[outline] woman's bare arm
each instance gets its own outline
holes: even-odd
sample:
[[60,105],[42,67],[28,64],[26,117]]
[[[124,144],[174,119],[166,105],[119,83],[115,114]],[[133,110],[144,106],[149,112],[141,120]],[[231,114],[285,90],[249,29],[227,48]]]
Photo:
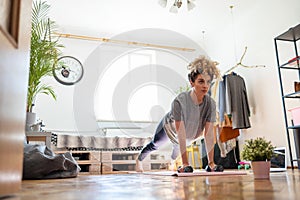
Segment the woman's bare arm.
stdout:
[[179,144],[181,155],[183,166],[188,166],[189,164],[186,151],[186,137],[185,126],[183,121],[175,121],[175,125],[178,139],[179,143]]
[[213,166],[210,167],[213,167],[214,165],[214,145],[215,143],[214,138],[213,127],[213,123],[209,122],[206,122],[204,131],[204,135],[206,150],[208,159],[208,163]]

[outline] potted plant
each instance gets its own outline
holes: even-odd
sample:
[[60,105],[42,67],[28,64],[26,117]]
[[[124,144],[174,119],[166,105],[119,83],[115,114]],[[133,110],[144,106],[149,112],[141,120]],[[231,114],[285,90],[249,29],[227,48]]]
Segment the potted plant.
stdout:
[[[48,14],[50,6],[44,2],[37,0],[33,2],[32,17],[31,24],[32,22],[31,35],[30,58],[30,66],[28,87],[27,100],[27,117],[30,118],[28,115],[36,116],[32,112],[33,107],[35,103],[36,98],[38,94],[43,94],[50,95],[54,99],[56,99],[56,94],[51,86],[42,82],[42,78],[49,76],[53,76],[52,71],[53,67],[56,63],[61,53],[60,49],[64,46],[58,43],[58,39],[51,38],[51,36],[55,30],[56,26],[55,22],[49,19]],[[36,119],[26,119],[29,120],[25,123],[32,123]]]
[[258,138],[247,140],[246,140],[242,150],[241,153],[241,158],[246,161],[251,161],[251,165],[255,179],[267,179],[269,178],[270,168],[270,161],[273,155],[275,147],[271,143],[271,141],[267,141],[265,138],[261,137],[256,137]]

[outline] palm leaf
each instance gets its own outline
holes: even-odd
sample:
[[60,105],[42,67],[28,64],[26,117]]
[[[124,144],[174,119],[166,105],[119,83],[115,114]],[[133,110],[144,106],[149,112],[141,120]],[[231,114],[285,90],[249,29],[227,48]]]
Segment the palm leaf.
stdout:
[[32,22],[31,38],[30,61],[30,67],[28,88],[27,103],[27,111],[32,111],[32,107],[38,94],[44,94],[49,95],[56,100],[56,95],[52,87],[41,83],[41,79],[46,76],[52,76],[52,70],[55,63],[57,62],[58,58],[61,54],[60,48],[64,47],[63,45],[59,44],[58,39],[50,38],[53,34],[57,27],[55,22],[50,20],[48,16],[49,10],[50,12],[50,7],[47,3],[40,0],[34,0],[33,3],[32,13],[32,17],[31,24]]

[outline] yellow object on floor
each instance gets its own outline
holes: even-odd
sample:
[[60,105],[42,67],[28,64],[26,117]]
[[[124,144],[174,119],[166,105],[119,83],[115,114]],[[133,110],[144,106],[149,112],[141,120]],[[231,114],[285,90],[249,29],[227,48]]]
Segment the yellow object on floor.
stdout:
[[189,160],[189,156],[191,153],[192,166],[195,170],[196,169],[195,158],[195,153],[197,154],[198,162],[199,160],[200,170],[202,167],[202,163],[200,151],[199,145],[198,145],[195,143],[193,143],[193,144],[187,147],[187,156]]

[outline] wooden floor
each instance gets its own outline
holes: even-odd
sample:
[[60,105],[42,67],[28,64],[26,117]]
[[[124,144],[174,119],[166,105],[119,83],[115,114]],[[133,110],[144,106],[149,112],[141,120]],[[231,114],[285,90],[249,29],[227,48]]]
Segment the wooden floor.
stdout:
[[22,189],[19,193],[3,199],[33,200],[33,199],[50,200],[89,200],[98,199],[105,200],[118,199],[122,200],[127,199],[156,199],[161,199],[165,200],[170,199],[208,199],[212,200],[219,199],[226,200],[243,199],[247,200],[256,199],[268,200],[273,199],[285,200],[290,199],[300,199],[300,174],[298,169],[292,170],[290,169],[286,172],[281,172],[271,173],[270,180],[254,180],[250,170],[247,175],[237,176],[212,176],[204,177],[204,176],[190,177],[155,176],[135,173],[123,174],[93,175],[80,175],[76,178],[45,180],[25,180],[22,184]]

